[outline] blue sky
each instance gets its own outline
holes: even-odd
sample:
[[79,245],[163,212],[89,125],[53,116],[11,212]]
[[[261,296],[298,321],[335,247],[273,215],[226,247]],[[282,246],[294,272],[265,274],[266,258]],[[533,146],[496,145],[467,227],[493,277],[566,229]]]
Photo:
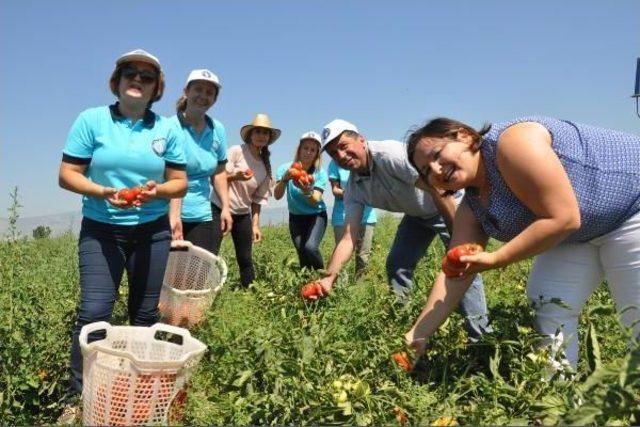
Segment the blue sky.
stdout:
[[114,102],[106,84],[117,56],[136,47],[144,48],[159,57],[168,80],[164,98],[153,106],[156,113],[171,115],[190,69],[206,67],[218,74],[224,87],[211,114],[226,125],[230,145],[239,143],[239,129],[258,112],[268,113],[283,135],[273,147],[273,167],[291,159],[300,134],[308,130],[319,131],[325,123],[337,117],[353,121],[369,139],[402,139],[408,128],[434,116],[449,116],[477,126],[526,114],[544,114],[639,133],[640,125],[631,96],[635,77],[636,58],[640,56],[640,2],[635,0],[597,1],[592,0],[482,1],[198,1],[180,2],[158,1],[37,1],[23,0],[0,3],[0,217],[7,217],[10,187],[18,186],[24,217],[80,210],[80,196],[58,188],[57,175],[62,148],[72,121],[86,108]]

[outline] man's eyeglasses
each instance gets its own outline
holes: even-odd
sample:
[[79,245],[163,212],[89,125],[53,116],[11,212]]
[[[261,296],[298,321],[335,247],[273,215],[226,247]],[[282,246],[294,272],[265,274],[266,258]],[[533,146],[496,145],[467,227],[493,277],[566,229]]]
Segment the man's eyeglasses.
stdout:
[[152,71],[146,70],[140,70],[136,68],[131,67],[127,67],[122,69],[122,76],[132,81],[136,76],[139,76],[141,81],[146,84],[155,83],[158,77],[158,74]]

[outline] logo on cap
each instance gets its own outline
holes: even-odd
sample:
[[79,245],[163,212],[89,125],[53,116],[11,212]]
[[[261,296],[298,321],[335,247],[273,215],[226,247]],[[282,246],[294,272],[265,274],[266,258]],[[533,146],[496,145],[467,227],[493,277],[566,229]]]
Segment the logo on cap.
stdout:
[[210,78],[212,77],[211,72],[210,74],[207,70],[203,70],[202,72],[202,76],[205,77]]
[[327,127],[323,129],[322,139],[326,141],[330,133],[330,129]]

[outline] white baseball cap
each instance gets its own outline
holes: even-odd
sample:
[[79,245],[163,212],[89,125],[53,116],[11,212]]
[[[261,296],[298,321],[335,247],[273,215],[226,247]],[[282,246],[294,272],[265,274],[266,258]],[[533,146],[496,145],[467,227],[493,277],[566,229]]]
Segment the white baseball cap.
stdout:
[[334,120],[325,125],[322,132],[322,140],[321,142],[323,151],[326,148],[327,144],[337,137],[345,131],[350,131],[359,132],[356,126],[351,123],[341,119],[334,119]]
[[321,138],[320,135],[313,131],[307,131],[309,132],[305,132],[300,138],[300,141],[302,141],[306,139],[311,139],[316,141],[320,144],[322,144]]
[[191,81],[202,80],[207,81],[213,83],[220,91],[221,85],[218,76],[209,70],[207,69],[196,69],[191,71],[186,82],[187,86]]
[[161,68],[158,58],[154,56],[142,49],[136,49],[122,55],[116,60],[116,66],[126,62],[139,61],[151,64],[159,70],[160,72]]

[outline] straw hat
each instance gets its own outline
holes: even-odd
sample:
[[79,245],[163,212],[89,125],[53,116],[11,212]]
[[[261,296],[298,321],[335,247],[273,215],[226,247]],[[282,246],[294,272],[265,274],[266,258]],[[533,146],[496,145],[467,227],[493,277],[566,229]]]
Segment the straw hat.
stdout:
[[269,129],[271,132],[271,137],[269,143],[270,145],[277,140],[281,134],[281,130],[276,128],[272,127],[270,119],[267,115],[262,113],[258,113],[254,118],[251,124],[246,125],[241,128],[240,133],[241,137],[244,142],[248,143],[250,142],[248,138],[250,134],[251,130],[257,127]]

